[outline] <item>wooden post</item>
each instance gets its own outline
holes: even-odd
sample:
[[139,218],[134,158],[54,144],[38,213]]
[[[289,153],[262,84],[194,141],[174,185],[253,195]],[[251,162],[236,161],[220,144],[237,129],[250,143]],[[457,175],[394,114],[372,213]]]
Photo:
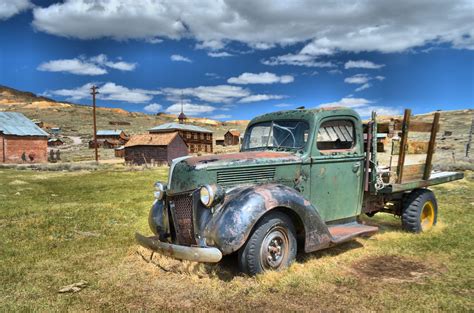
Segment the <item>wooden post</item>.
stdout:
[[98,156],[97,137],[96,118],[96,94],[100,93],[96,90],[99,88],[94,85],[91,88],[92,91],[91,94],[93,98],[93,126],[94,136],[93,134],[95,153],[95,159],[97,163],[98,161]]
[[408,133],[409,125],[410,121],[411,111],[410,109],[406,109],[404,112],[404,117],[402,127],[402,134],[400,142],[400,148],[397,169],[397,183],[401,184],[403,177],[403,168],[405,160],[406,153],[406,149],[408,137]]
[[424,171],[423,180],[427,180],[430,178],[432,166],[432,161],[435,148],[437,129],[438,131],[438,126],[439,122],[440,114],[439,112],[436,112],[434,116],[431,132],[431,134],[428,148]]

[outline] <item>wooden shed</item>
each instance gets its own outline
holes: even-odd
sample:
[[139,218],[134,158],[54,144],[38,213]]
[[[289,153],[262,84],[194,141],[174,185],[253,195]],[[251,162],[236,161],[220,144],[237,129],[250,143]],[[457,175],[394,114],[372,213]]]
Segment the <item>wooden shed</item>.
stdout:
[[230,130],[226,132],[224,136],[224,142],[226,146],[235,145],[239,145],[240,141],[240,132],[236,130]]
[[15,112],[0,112],[0,163],[27,163],[47,162],[47,148],[48,134],[21,113]]
[[156,164],[160,165],[171,164],[172,159],[179,157],[188,155],[188,148],[185,142],[178,132],[174,132],[172,133],[163,133],[147,134],[133,135],[125,145],[125,152],[124,154],[126,163],[141,165],[142,164]]

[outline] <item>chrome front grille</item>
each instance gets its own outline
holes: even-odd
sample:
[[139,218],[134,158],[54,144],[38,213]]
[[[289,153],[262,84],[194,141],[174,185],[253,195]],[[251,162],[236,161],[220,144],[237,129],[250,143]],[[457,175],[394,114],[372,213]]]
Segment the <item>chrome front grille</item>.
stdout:
[[274,179],[276,167],[272,166],[257,166],[259,167],[254,167],[235,169],[222,169],[217,172],[217,183],[222,185],[226,185],[244,183],[253,183],[260,182],[269,181]]
[[182,195],[176,195],[170,198],[170,207],[174,212],[173,216],[173,220],[176,232],[176,237],[179,244],[185,244],[192,245],[197,243],[194,236],[193,214],[192,207],[193,199],[191,194],[184,194]]

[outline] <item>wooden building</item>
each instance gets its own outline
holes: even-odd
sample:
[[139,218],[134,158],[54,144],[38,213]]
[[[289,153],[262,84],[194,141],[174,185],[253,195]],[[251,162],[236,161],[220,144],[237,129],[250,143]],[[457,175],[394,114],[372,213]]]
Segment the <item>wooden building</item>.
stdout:
[[126,163],[140,165],[146,163],[146,164],[159,165],[171,164],[172,159],[188,155],[188,148],[185,142],[176,130],[175,132],[133,135],[125,145],[125,150],[124,155]]
[[98,130],[97,133],[97,140],[108,140],[109,142],[110,143],[115,142],[119,142],[122,143],[117,146],[119,146],[125,144],[129,139],[129,137],[123,130],[120,129],[116,130]]
[[240,132],[236,130],[230,130],[226,132],[224,136],[224,143],[226,146],[235,145],[239,145],[240,143]]
[[198,126],[186,124],[176,123],[167,123],[155,127],[149,130],[150,134],[167,133],[171,133],[178,132],[187,145],[189,153],[199,153],[197,152],[212,153],[213,151],[213,132],[204,128]]
[[125,148],[124,146],[120,146],[120,147],[114,149],[114,156],[118,158],[123,158],[125,155]]
[[47,153],[48,134],[40,128],[33,122],[20,113],[16,112],[0,112],[0,163],[30,163],[47,162],[48,158]]
[[50,147],[55,147],[63,145],[65,143],[59,138],[52,138],[48,139],[47,145]]

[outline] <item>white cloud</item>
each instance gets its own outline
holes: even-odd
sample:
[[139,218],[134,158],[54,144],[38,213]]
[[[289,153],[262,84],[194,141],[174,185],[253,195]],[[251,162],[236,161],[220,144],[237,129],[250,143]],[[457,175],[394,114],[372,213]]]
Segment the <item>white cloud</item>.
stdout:
[[370,83],[366,83],[355,89],[356,93],[357,92],[367,89],[371,87],[371,84]]
[[36,29],[55,35],[85,39],[109,37],[119,40],[132,39],[169,38],[173,39],[194,38],[202,48],[218,50],[228,41],[238,41],[255,48],[262,47],[271,47],[276,44],[285,45],[310,41],[304,49],[302,53],[313,55],[328,55],[340,51],[365,51],[398,52],[430,43],[439,44],[450,44],[456,48],[474,49],[474,33],[473,4],[471,0],[450,0],[417,1],[407,0],[394,1],[358,0],[342,6],[338,1],[282,1],[264,0],[256,2],[251,0],[232,1],[216,0],[189,1],[183,0],[141,1],[131,0],[66,0],[61,3],[55,3],[48,6],[35,8],[33,24]]
[[357,84],[362,85],[355,89],[355,93],[369,88],[373,85],[369,82],[375,80],[382,81],[386,78],[383,76],[377,76],[373,77],[366,74],[357,74],[350,77],[345,77],[344,82],[351,84]]
[[351,84],[365,84],[372,79],[366,74],[357,74],[350,77],[345,78],[344,81],[345,82]]
[[147,42],[151,44],[157,44],[163,42],[163,39],[157,38],[147,38],[146,41]]
[[41,63],[37,69],[41,71],[60,72],[66,72],[78,75],[102,75],[107,73],[106,67],[124,71],[133,71],[136,67],[136,63],[129,63],[122,61],[113,62],[108,60],[108,58],[104,53],[96,56],[88,58],[81,56],[77,58],[69,59],[52,60],[50,61]]
[[196,44],[196,49],[201,49],[210,50],[214,51],[219,50],[225,47],[225,45],[223,41],[219,40],[207,40]]
[[250,91],[239,86],[221,85],[214,86],[202,86],[191,88],[165,88],[161,90],[166,96],[168,100],[173,101],[179,101],[182,96],[188,97],[192,97],[198,99],[202,101],[216,103],[227,103],[232,102],[241,98],[251,95]]
[[215,58],[217,58],[228,57],[232,56],[234,55],[227,52],[210,52],[209,51],[208,56]]
[[267,84],[280,83],[285,84],[290,83],[294,81],[294,77],[290,75],[285,75],[279,76],[273,73],[267,72],[258,73],[258,74],[254,73],[250,73],[246,72],[237,77],[232,77],[227,80],[228,83],[233,84]]
[[192,61],[188,58],[178,54],[172,54],[170,58],[172,61],[185,62],[191,63]]
[[334,70],[329,70],[328,73],[333,75],[338,74],[342,74],[342,71],[338,69],[332,69]]
[[346,97],[337,101],[328,103],[324,103],[318,106],[319,108],[326,107],[333,107],[337,106],[348,107],[354,109],[362,117],[367,117],[371,115],[372,111],[376,111],[378,115],[399,115],[401,111],[399,108],[390,107],[375,105],[373,105],[373,101],[363,98],[358,98]]
[[251,95],[243,98],[238,101],[240,103],[249,103],[263,101],[271,100],[280,99],[284,98],[286,96],[278,95],[258,94],[254,95]]
[[153,113],[157,113],[161,111],[162,110],[162,106],[160,104],[154,103],[152,103],[144,107],[144,109],[146,112]]
[[320,68],[328,67],[332,67],[336,66],[331,62],[327,61],[320,61],[317,56],[305,54],[285,54],[287,55],[275,56],[261,61],[263,64],[271,66],[282,65],[289,65],[311,67],[322,67]]
[[39,65],[37,69],[41,71],[58,72],[66,72],[78,75],[102,75],[107,73],[107,70],[93,63],[81,60],[76,58],[77,59],[72,59],[54,60],[43,63]]
[[273,105],[276,107],[282,108],[287,107],[291,107],[295,105],[292,104],[284,103],[281,103]]
[[361,60],[355,61],[351,60],[347,62],[344,64],[345,69],[359,68],[368,69],[379,69],[385,66],[385,64],[376,64],[370,61],[365,60]]
[[359,107],[365,106],[372,103],[373,102],[364,98],[354,98],[350,97],[348,98],[343,98],[338,101],[334,102],[324,103],[320,104],[319,107],[328,107],[341,106],[354,108]]
[[33,6],[32,5],[29,0],[6,0],[0,2],[0,20],[6,20],[15,15]]
[[[155,95],[161,94],[161,92],[155,90],[133,89],[118,85],[112,82],[108,82],[104,84],[97,84],[99,88],[99,93],[96,98],[103,100],[122,101],[132,103],[142,103],[150,101],[153,97]],[[86,85],[71,89],[63,89],[48,91],[44,94],[47,96],[59,96],[66,97],[70,101],[74,101],[87,99],[91,99],[90,89],[94,83],[87,83]]]
[[232,117],[231,115],[227,114],[218,114],[216,115],[210,116],[211,119],[227,119]]
[[193,116],[211,113],[217,109],[213,106],[201,104],[184,103],[184,104],[179,103],[175,103],[166,109],[166,113],[174,114],[178,114],[181,112],[181,108],[183,107],[183,111],[188,115]]

